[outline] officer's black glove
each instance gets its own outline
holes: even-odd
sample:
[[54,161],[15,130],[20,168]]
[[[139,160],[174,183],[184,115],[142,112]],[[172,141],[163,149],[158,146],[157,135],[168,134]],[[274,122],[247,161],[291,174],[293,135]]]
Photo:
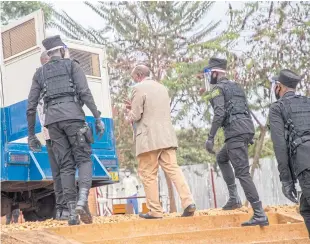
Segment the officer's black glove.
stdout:
[[209,138],[206,142],[205,144],[206,148],[207,151],[211,154],[215,154],[214,150],[213,152],[214,143],[214,139],[209,137]]
[[101,119],[99,118],[97,118],[95,123],[96,135],[97,135],[99,140],[101,139],[103,135],[105,130],[105,126]]
[[294,182],[292,181],[288,182],[282,182],[282,191],[286,198],[287,198],[291,201],[295,203],[298,203],[297,197],[297,193]]
[[40,152],[42,148],[41,142],[38,139],[36,135],[31,135],[33,136],[29,136],[28,139],[28,145],[31,151],[38,152]]

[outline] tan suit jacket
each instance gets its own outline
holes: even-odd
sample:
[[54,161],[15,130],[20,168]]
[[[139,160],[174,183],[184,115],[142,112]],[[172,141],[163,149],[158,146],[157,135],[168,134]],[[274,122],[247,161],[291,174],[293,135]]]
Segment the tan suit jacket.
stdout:
[[149,78],[147,78],[132,88],[131,110],[128,115],[130,120],[134,122],[136,126],[136,156],[137,156],[143,153],[166,148],[176,148],[178,147],[176,134],[171,121],[170,102],[168,91],[165,86]]

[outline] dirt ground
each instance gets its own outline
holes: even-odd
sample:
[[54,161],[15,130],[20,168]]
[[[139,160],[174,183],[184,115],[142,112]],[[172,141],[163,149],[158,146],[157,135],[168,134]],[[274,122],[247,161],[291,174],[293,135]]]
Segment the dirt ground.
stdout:
[[[34,230],[43,235],[46,234],[44,230],[45,229],[54,227],[67,226],[67,221],[56,221],[51,219],[43,222],[27,222],[19,224],[1,225],[1,244],[23,244],[28,242],[21,242],[17,239],[14,239],[9,236],[12,232],[30,231],[34,231]],[[246,207],[239,208],[241,209],[230,211],[225,211],[218,209],[200,210],[195,213],[196,216],[204,216],[208,215],[212,216],[219,215],[230,215],[240,213],[246,213],[251,212],[251,209]],[[100,224],[109,223],[114,223],[139,219],[138,215],[116,215],[108,217],[94,217],[94,223]],[[287,213],[299,216],[299,210],[297,205],[295,206],[268,206],[265,208],[266,212],[270,212]],[[165,218],[172,218],[177,217],[181,215],[180,213],[174,213],[172,214],[165,214]],[[44,244],[60,242],[57,240],[54,242],[49,238],[47,233],[47,239],[48,241]],[[69,243],[74,243],[72,242],[66,242]]]

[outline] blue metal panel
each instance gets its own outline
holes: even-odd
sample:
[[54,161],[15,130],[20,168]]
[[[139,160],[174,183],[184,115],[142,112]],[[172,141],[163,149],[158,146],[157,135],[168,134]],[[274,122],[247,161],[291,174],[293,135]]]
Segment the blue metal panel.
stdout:
[[29,181],[29,168],[28,166],[18,165],[8,165],[6,166],[7,170],[7,174],[6,178],[5,178],[1,180],[14,181]]
[[93,117],[87,116],[86,119],[86,121],[92,130],[93,131],[94,139],[95,142],[94,143],[92,146],[93,149],[102,149],[115,150],[115,142],[113,130],[114,127],[113,120],[109,118],[102,118],[103,123],[104,121],[105,127],[105,132],[103,136],[99,142],[98,137],[96,134],[95,127],[95,118]]
[[[28,134],[28,128],[26,115],[27,105],[27,100],[23,100],[25,101],[22,101],[7,107],[4,110],[5,116],[5,120],[7,131],[7,142],[10,142],[27,136]],[[37,116],[35,129],[36,133],[42,132],[41,131],[41,127],[40,122],[38,116]]]
[[0,163],[1,177],[1,181],[3,181],[6,177],[7,179],[7,172],[5,167],[4,158],[4,147],[6,139],[5,138],[6,129],[5,124],[5,119],[4,121],[5,116],[4,112],[4,108],[0,108]]
[[[30,152],[27,144],[19,143],[12,143],[12,141],[26,137],[28,134],[26,115],[27,100],[14,104],[1,110],[1,123],[1,136],[0,140],[1,152],[1,181],[29,181],[52,180],[52,175],[49,163],[47,151],[45,146],[42,147],[42,151],[38,153],[34,153]],[[106,129],[103,137],[99,142],[97,135],[95,135],[95,121],[93,117],[88,116],[86,119],[93,131],[95,142],[92,146],[93,153],[92,157],[93,165],[93,178],[96,180],[108,179],[108,175],[105,167],[113,168],[113,170],[118,170],[118,160],[116,155],[114,134],[113,131],[113,120],[110,118],[102,118]],[[31,162],[27,163],[21,162],[19,163],[13,163],[9,161],[9,153],[28,154]],[[41,132],[41,126],[37,117],[36,129],[36,133]],[[5,139],[5,133],[7,133],[7,139]]]

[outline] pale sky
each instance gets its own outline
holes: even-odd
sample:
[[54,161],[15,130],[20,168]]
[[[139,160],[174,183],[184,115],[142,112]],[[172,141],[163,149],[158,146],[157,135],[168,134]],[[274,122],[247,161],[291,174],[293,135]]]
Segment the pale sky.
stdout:
[[[81,24],[85,27],[91,26],[96,29],[98,28],[102,28],[102,18],[94,12],[87,6],[81,1],[48,1],[52,3],[56,10],[63,10],[67,12],[69,16]],[[206,19],[208,22],[212,20],[216,21],[220,19],[227,20],[227,17],[225,17],[226,12],[228,8],[228,1],[217,1],[214,5],[212,10],[206,15]],[[240,8],[244,2],[231,2],[233,8]],[[49,30],[47,33],[48,35],[57,34],[57,31],[53,30]],[[95,3],[97,1],[90,1]]]

